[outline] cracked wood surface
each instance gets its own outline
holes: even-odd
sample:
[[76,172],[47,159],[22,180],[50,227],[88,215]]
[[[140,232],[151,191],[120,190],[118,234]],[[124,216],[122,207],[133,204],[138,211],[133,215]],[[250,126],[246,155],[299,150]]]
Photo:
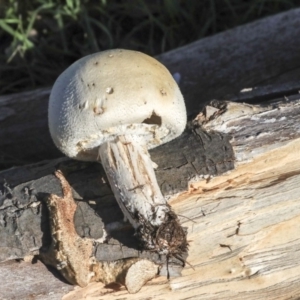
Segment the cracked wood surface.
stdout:
[[[170,199],[170,203],[177,213],[181,214],[183,225],[188,227],[190,246],[188,261],[196,268],[185,267],[182,277],[168,281],[163,277],[155,278],[136,295],[128,295],[125,289],[118,285],[104,286],[100,283],[93,283],[66,296],[65,299],[97,299],[105,295],[106,299],[139,299],[151,297],[155,299],[176,299],[200,297],[204,299],[262,299],[299,299],[299,241],[298,237],[300,169],[299,160],[299,94],[299,47],[298,31],[300,9],[296,9],[218,34],[164,54],[158,57],[173,73],[179,72],[181,76],[180,86],[185,97],[189,115],[196,113],[210,99],[228,99],[258,103],[280,97],[278,101],[257,107],[228,105],[229,109],[215,101],[205,113],[212,116],[208,123],[205,116],[199,114],[196,120],[202,124],[202,130],[191,124],[182,137],[171,144],[169,148],[160,147],[150,154],[159,167],[156,173],[164,195]],[[75,227],[80,236],[101,239],[103,225],[112,220],[120,220],[122,216],[113,198],[100,165],[76,162],[63,158],[6,170],[0,173],[1,190],[0,199],[0,260],[0,280],[4,289],[0,289],[0,299],[59,299],[73,288],[52,274],[39,262],[32,265],[33,256],[48,246],[50,242],[48,215],[42,200],[51,193],[61,196],[60,186],[53,173],[58,166],[63,169],[73,189],[73,195],[78,205],[75,215]],[[36,91],[0,97],[0,154],[4,161],[16,163],[32,162],[61,156],[50,140],[47,125],[47,105],[50,89],[41,89]],[[128,233],[115,232],[110,244],[97,246],[95,253],[98,260],[114,260],[120,258],[147,255],[138,251],[131,230],[124,231]],[[234,171],[225,172],[233,168],[233,157],[228,144],[230,137],[236,159]],[[159,262],[159,258],[147,256],[152,260]]]
[[[74,196],[78,204],[74,219],[76,230],[80,236],[100,240],[103,236],[103,228],[106,224],[122,220],[123,217],[119,208],[113,197],[104,172],[100,164],[96,164],[72,161],[65,158],[52,161],[10,169],[0,173],[0,179],[2,183],[0,202],[0,242],[1,246],[0,259],[3,263],[8,260],[19,259],[31,260],[33,256],[46,251],[51,243],[51,239],[49,227],[49,215],[44,202],[45,198],[52,194],[61,195],[61,187],[53,172],[57,167],[63,171],[72,187]],[[159,184],[165,197],[169,197],[186,189],[188,185],[188,180],[198,175],[196,171],[196,166],[203,176],[216,175],[233,168],[234,159],[228,136],[212,132],[211,134],[205,133],[197,126],[191,125],[179,139],[151,151],[152,159],[162,165],[156,171]],[[151,259],[154,263],[162,264],[166,261],[164,257],[152,252],[139,250],[132,228],[112,232],[112,237],[107,244],[97,243],[94,251],[96,259],[100,261],[110,261],[134,257]],[[15,271],[10,279],[20,278]],[[14,297],[18,298],[20,290],[16,290]],[[228,150],[221,152],[214,150],[220,148]],[[46,282],[44,290],[48,290]],[[45,300],[49,296],[45,295]],[[171,260],[170,265],[174,264]]]
[[[0,203],[0,223],[2,227],[0,234],[1,247],[0,260],[17,259],[29,255],[38,254],[40,247],[47,247],[50,240],[47,209],[43,203],[44,198],[50,194],[56,194],[61,196],[61,189],[58,181],[53,174],[55,169],[62,170],[73,189],[74,199],[78,201],[78,208],[75,215],[75,223],[76,229],[80,236],[91,237],[97,239],[102,238],[104,224],[122,220],[123,215],[114,199],[102,166],[97,164],[73,161],[66,159],[59,160],[11,169],[0,173],[0,182],[4,182]],[[189,180],[199,174],[206,176],[221,174],[233,168],[234,156],[227,135],[216,133],[205,133],[197,126],[191,126],[182,136],[173,141],[155,149],[150,152],[152,158],[159,166],[156,172],[158,183],[164,196],[168,198],[175,194],[186,190]],[[132,255],[145,255],[132,249],[137,240],[130,238],[133,232],[129,230],[127,235],[122,232],[114,232],[110,243],[114,244],[117,238],[125,245],[120,248],[117,242],[114,253],[96,250],[96,256],[100,260],[112,260],[120,258],[125,258]],[[219,148],[226,149],[226,151],[218,151]]]
[[[65,296],[63,300],[76,299],[96,299],[104,294],[107,299],[139,299],[150,295],[152,299],[298,299],[300,295],[299,281],[300,277],[300,241],[299,237],[300,223],[300,139],[299,117],[300,100],[298,95],[298,100],[287,103],[277,103],[264,107],[256,107],[232,103],[222,104],[223,112],[216,114],[208,123],[200,114],[195,122],[201,122],[206,129],[213,130],[222,128],[226,132],[231,132],[233,136],[232,142],[237,153],[242,144],[252,154],[246,161],[241,154],[234,170],[208,180],[198,180],[190,182],[188,191],[181,193],[170,200],[170,204],[178,213],[186,217],[182,224],[188,227],[188,238],[191,242],[188,261],[194,268],[186,266],[183,271],[183,276],[167,281],[161,277],[155,279],[142,288],[139,294],[130,295],[123,289],[116,291],[108,290],[100,283],[90,285],[83,289],[77,289]],[[256,133],[266,126],[264,135],[271,144],[265,144],[266,152],[261,151],[264,145],[255,141]],[[280,123],[286,114],[287,118],[291,114],[292,123]],[[268,120],[278,118],[273,131]],[[252,129],[253,139],[249,139],[249,125]],[[289,135],[289,127],[293,133]]]
[[[300,208],[300,150],[300,99],[298,95],[289,101],[279,100],[259,106],[226,102],[212,102],[203,113],[198,114],[194,121],[190,123],[184,135],[170,144],[170,151],[162,147],[152,151],[151,155],[154,161],[160,165],[159,156],[163,155],[162,164],[157,171],[158,181],[161,186],[167,177],[172,184],[170,189],[163,189],[164,195],[170,198],[169,202],[174,210],[180,215],[182,224],[188,228],[188,238],[190,245],[188,260],[195,270],[187,265],[182,272],[183,276],[166,281],[164,277],[159,277],[151,281],[136,295],[130,295],[120,286],[115,289],[94,283],[82,289],[76,289],[76,294],[67,295],[65,299],[81,299],[85,296],[91,300],[105,294],[108,299],[141,299],[141,295],[150,295],[154,299],[179,299],[201,295],[201,299],[231,298],[236,299],[252,299],[263,296],[268,299],[283,299],[300,296],[299,281],[300,241],[298,237]],[[43,163],[26,167],[26,174],[31,174],[33,181],[17,184],[23,181],[17,168],[0,173],[0,177],[7,178],[8,182],[15,177],[15,186],[5,201],[1,201],[2,224],[1,234],[8,228],[16,239],[25,234],[18,242],[26,241],[30,244],[29,233],[18,226],[23,223],[22,216],[30,211],[29,215],[41,220],[38,209],[42,211],[41,206],[37,204],[45,194],[53,193],[60,194],[60,189],[56,180],[52,174],[54,167],[59,167],[64,171],[73,189],[74,198],[80,200],[75,219],[76,228],[81,236],[90,236],[93,231],[98,239],[101,234],[96,229],[102,228],[108,217],[117,215],[110,213],[118,207],[112,205],[113,199],[100,165],[75,162],[65,159],[59,161]],[[209,165],[204,157],[210,155],[214,156],[209,145],[214,142],[214,138],[219,137],[219,142],[228,141],[230,136],[233,149],[236,156],[235,169],[230,171],[233,162],[229,144],[216,144],[213,148],[218,154],[219,158]],[[46,230],[40,233],[40,245],[25,245],[22,254],[15,253],[14,258],[36,254],[37,248],[46,240]],[[125,244],[129,242],[122,232],[114,238]],[[15,225],[10,217],[15,213],[19,214]],[[178,167],[187,174],[180,178]],[[172,153],[179,158],[175,164],[172,160]],[[219,168],[217,162],[223,162],[223,168]],[[39,240],[38,234],[34,239],[36,244]],[[224,169],[229,160],[230,168]],[[99,247],[98,254],[103,253]],[[98,216],[92,210],[97,210]],[[184,157],[179,154],[185,152]],[[43,224],[47,223],[45,218]]]

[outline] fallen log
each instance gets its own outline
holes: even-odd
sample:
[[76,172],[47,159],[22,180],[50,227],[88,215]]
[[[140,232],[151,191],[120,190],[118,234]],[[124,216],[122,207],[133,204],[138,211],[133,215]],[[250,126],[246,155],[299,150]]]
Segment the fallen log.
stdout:
[[[192,115],[200,111],[205,103],[211,99],[253,101],[264,101],[290,95],[296,92],[299,88],[298,80],[300,71],[300,44],[298,28],[300,27],[300,9],[295,9],[236,28],[195,42],[188,45],[163,54],[157,57],[173,74],[177,73],[180,87],[185,98],[188,114]],[[48,133],[47,116],[47,110],[50,87],[18,94],[0,96],[0,168],[4,169],[14,165],[23,165],[47,159],[59,158],[61,155],[54,145]],[[253,92],[247,93],[239,93],[245,88],[253,88]]]
[[[170,198],[169,203],[180,216],[182,224],[187,227],[190,246],[188,261],[193,267],[187,265],[182,272],[182,276],[168,280],[161,276],[149,282],[138,294],[131,295],[121,286],[104,286],[103,283],[93,283],[66,296],[65,299],[85,298],[94,299],[105,294],[108,299],[140,299],[142,295],[150,295],[154,299],[171,297],[175,299],[199,296],[204,299],[215,299],[223,297],[254,299],[254,298],[281,299],[299,296],[299,258],[300,241],[297,236],[299,224],[300,206],[299,202],[300,162],[299,150],[300,144],[300,99],[298,94],[286,99],[280,99],[260,105],[213,101],[191,122],[183,135],[172,142],[153,150],[150,157],[159,165],[156,175],[164,196]],[[24,167],[14,168],[0,173],[1,181],[6,180],[0,203],[1,245],[1,260],[29,258],[37,254],[50,243],[50,238],[47,215],[43,199],[50,194],[61,195],[61,188],[52,171],[59,168],[63,171],[73,190],[73,196],[78,205],[74,221],[78,235],[101,240],[101,229],[111,215],[116,221],[123,216],[110,213],[116,210],[116,205],[100,165],[62,159]],[[129,249],[119,254],[114,245],[106,245],[106,250],[97,250],[98,255],[103,255],[111,247],[110,252],[116,256],[111,259],[123,259],[127,257],[141,257],[130,239],[119,233],[113,238]],[[100,256],[99,260],[110,260],[107,256]],[[154,263],[161,263],[148,256]]]

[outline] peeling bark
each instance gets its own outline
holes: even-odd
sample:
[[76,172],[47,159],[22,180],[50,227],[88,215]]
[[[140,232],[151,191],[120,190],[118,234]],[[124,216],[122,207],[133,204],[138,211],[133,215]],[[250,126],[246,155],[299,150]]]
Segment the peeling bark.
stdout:
[[[182,276],[168,280],[163,276],[152,279],[137,295],[130,295],[118,284],[106,286],[102,283],[92,283],[69,294],[63,299],[96,299],[105,295],[106,299],[139,299],[143,296],[155,299],[168,298],[177,299],[201,297],[201,299],[283,299],[300,297],[299,280],[300,243],[298,238],[300,209],[300,154],[300,125],[299,72],[299,50],[298,28],[300,10],[298,9],[225,32],[162,55],[160,59],[173,72],[179,72],[181,76],[181,87],[186,98],[189,114],[195,116],[181,137],[150,152],[153,161],[159,166],[155,173],[162,193],[187,229],[190,246],[188,261],[194,268],[188,265],[182,270],[176,270],[176,261],[172,262],[175,274],[182,272]],[[0,262],[0,281],[4,283],[0,292],[0,298],[38,297],[42,294],[43,299],[57,299],[70,290],[70,286],[48,273],[40,262],[32,265],[38,255],[45,253],[51,244],[48,211],[44,200],[51,194],[62,197],[61,185],[53,174],[56,169],[61,169],[72,187],[72,195],[77,205],[74,217],[75,229],[80,238],[97,240],[93,250],[96,261],[109,263],[116,260],[152,261],[155,265],[164,265],[165,258],[140,249],[133,235],[133,229],[122,222],[122,214],[113,196],[101,165],[73,161],[62,158],[14,168],[0,172]],[[1,97],[0,134],[1,155],[5,161],[12,158],[15,164],[60,156],[47,135],[46,113],[49,89]],[[247,101],[256,105],[212,101],[202,112],[196,115],[203,103],[214,98]],[[106,228],[110,228],[111,238],[107,244],[104,243]],[[166,275],[166,267],[162,266],[161,273]],[[149,278],[145,275],[141,282],[145,282]],[[284,44],[291,45],[282,51]]]
[[[207,108],[194,119],[180,138],[152,151],[151,156],[160,167],[155,172],[165,197],[170,198],[169,203],[181,218],[182,225],[188,227],[188,239],[191,243],[188,261],[195,269],[188,266],[182,270],[183,277],[173,278],[167,283],[162,277],[155,279],[151,285],[143,288],[141,293],[148,293],[159,298],[163,290],[164,296],[171,292],[174,299],[190,296],[201,295],[205,299],[215,299],[211,292],[212,286],[219,295],[236,299],[249,290],[249,300],[264,294],[269,299],[282,299],[284,295],[297,295],[298,291],[297,271],[300,251],[300,243],[296,235],[300,210],[299,206],[300,158],[299,154],[300,140],[300,98],[295,96],[293,101],[276,101],[260,106],[227,102],[213,102],[208,105],[215,109]],[[74,199],[79,203],[74,219],[77,232],[83,237],[93,237],[92,232],[97,233],[97,239],[102,238],[96,228],[105,228],[106,223],[119,222],[122,218],[122,214],[113,198],[104,173],[100,165],[72,161],[66,159],[53,162],[27,166],[25,174],[31,173],[32,181],[23,184],[17,168],[0,173],[1,178],[13,179],[16,173],[15,187],[4,187],[1,203],[1,245],[6,245],[8,251],[1,251],[2,260],[25,257],[36,254],[40,248],[50,244],[50,238],[47,217],[43,208],[43,198],[51,193],[61,195],[59,183],[52,174],[54,167],[62,169],[72,187]],[[116,230],[109,244],[99,244],[95,251],[95,259],[109,261],[129,257],[146,258],[157,264],[163,264],[163,258],[144,252],[139,252],[131,230],[120,231]],[[31,224],[30,228],[25,226],[22,217]],[[117,297],[124,293],[120,286],[120,292],[113,294]],[[214,152],[219,159],[209,160],[208,157],[215,157]],[[88,287],[80,291],[89,294]],[[279,287],[279,292],[275,295],[273,291]],[[126,299],[136,299],[133,294]],[[181,178],[180,173],[189,174]],[[40,230],[42,223],[45,231]],[[167,179],[169,184],[163,185]]]

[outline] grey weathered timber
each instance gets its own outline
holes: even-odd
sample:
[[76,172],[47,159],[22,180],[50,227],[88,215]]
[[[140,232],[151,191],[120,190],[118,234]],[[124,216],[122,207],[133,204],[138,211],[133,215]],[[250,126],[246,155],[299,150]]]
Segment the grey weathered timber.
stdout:
[[[171,142],[155,149],[150,152],[152,158],[159,166],[156,172],[158,182],[165,197],[170,197],[187,189],[189,182],[196,178],[220,175],[233,168],[235,158],[237,163],[245,163],[260,154],[281,146],[294,139],[299,138],[300,134],[299,126],[300,120],[299,95],[294,95],[287,99],[279,99],[260,106],[214,101],[208,106],[218,109],[215,113],[222,115],[215,119],[206,119],[205,112],[197,116],[194,122],[190,122],[187,129],[182,136]],[[1,191],[0,204],[0,242],[1,246],[0,257],[1,261],[22,258],[28,255],[38,254],[41,247],[47,248],[51,239],[49,234],[48,213],[43,201],[50,193],[61,195],[59,182],[52,173],[57,169],[61,169],[74,190],[74,197],[78,202],[78,208],[75,219],[76,228],[79,235],[97,239],[102,237],[102,224],[122,220],[122,215],[114,199],[103,170],[100,164],[73,161],[65,158],[14,168],[0,172]],[[127,248],[123,248],[122,253],[115,250],[110,254],[111,258],[99,256],[106,252],[97,251],[99,260],[123,258]],[[135,247],[135,256],[139,256],[135,239],[130,238],[132,230],[122,243],[130,245],[131,249]],[[231,109],[234,113],[228,117],[224,112]],[[119,239],[124,236],[121,232]]]
[[[0,172],[0,179],[2,194],[0,200],[0,242],[1,246],[0,261],[22,258],[28,255],[38,254],[40,248],[47,248],[51,241],[48,223],[48,214],[43,200],[51,193],[61,195],[61,186],[53,174],[55,169],[62,170],[73,189],[75,198],[78,202],[78,207],[75,217],[76,229],[79,235],[98,239],[102,237],[103,222],[106,224],[122,220],[122,214],[114,199],[101,164],[81,162],[65,159],[57,160],[15,168]],[[218,175],[233,168],[234,162],[234,155],[229,142],[230,136],[217,133],[205,133],[197,126],[190,125],[181,137],[169,143],[150,151],[151,157],[159,166],[156,172],[158,182],[165,197],[169,197],[187,189],[189,180],[200,175]],[[103,251],[97,250],[96,257],[100,260],[114,260],[131,256],[144,256],[137,250],[138,246],[131,229],[127,235],[122,232],[114,232],[115,237],[125,245],[123,247],[102,245]],[[109,244],[116,243],[113,238]],[[108,248],[112,250],[109,252],[104,250]]]
[[53,269],[49,273],[49,269],[39,261],[38,261],[33,264],[29,261],[8,261],[0,265],[0,279],[1,283],[0,298],[2,300],[24,299],[55,300],[62,299],[63,296],[70,291],[73,290],[73,286],[69,285],[59,276],[58,272]]
[[[166,145],[151,151],[152,158],[159,166],[156,173],[165,197],[171,197],[171,205],[182,215],[181,220],[188,228],[190,243],[189,259],[195,270],[187,266],[184,270],[184,277],[161,283],[168,287],[164,294],[177,299],[201,294],[204,299],[217,299],[210,292],[212,287],[217,288],[219,294],[237,299],[248,290],[248,300],[266,294],[268,299],[284,299],[284,295],[300,295],[298,279],[293,275],[299,266],[299,239],[293,236],[293,226],[297,227],[300,210],[297,199],[299,183],[300,165],[298,144],[300,140],[300,98],[298,94],[287,98],[278,99],[256,106],[238,103],[213,101],[190,123],[186,131],[181,137]],[[60,159],[24,167],[14,168],[0,173],[1,179],[6,178],[1,199],[1,245],[8,245],[1,250],[3,260],[15,258],[29,257],[50,244],[47,212],[42,200],[51,193],[61,195],[61,188],[52,171],[57,168],[62,170],[73,189],[73,196],[78,204],[75,220],[78,235],[101,239],[101,227],[108,222],[121,220],[122,216],[115,203],[100,164],[76,162],[68,159]],[[142,255],[158,263],[162,263],[160,258],[148,256],[146,252],[140,253],[130,231],[115,232],[110,244],[97,244],[96,257],[100,260],[111,260]],[[155,299],[161,297],[160,284],[154,284],[145,288]],[[125,299],[137,299],[142,295],[130,296],[126,294]],[[118,298],[122,294],[110,295],[109,299]],[[31,180],[22,179],[22,171]],[[280,273],[281,282],[276,282]],[[98,296],[103,287],[97,289]],[[238,286],[237,290],[230,285]]]
[[300,121],[300,96],[298,92],[297,94],[270,101],[260,105],[251,105],[244,103],[241,104],[232,102],[212,101],[210,105],[220,110],[217,113],[220,117],[208,121],[204,120],[199,115],[198,117],[203,129],[209,132],[222,132],[234,137],[230,142],[234,150],[235,158],[235,165],[250,161],[261,154],[283,146],[295,139],[300,137],[299,123]]
[[[224,299],[298,299],[300,295],[299,281],[300,263],[300,240],[298,234],[300,227],[300,129],[299,125],[300,111],[300,96],[296,95],[288,100],[284,98],[257,106],[228,102],[213,102],[195,118],[194,124],[200,124],[206,132],[220,132],[232,135],[231,143],[236,156],[235,169],[218,176],[202,179],[198,177],[190,180],[188,189],[171,198],[170,203],[175,210],[187,218],[181,222],[188,227],[188,237],[191,241],[188,260],[194,267],[186,266],[182,272],[182,276],[166,281],[160,277],[143,288],[139,294],[131,295],[122,290],[106,295],[106,299],[139,299],[151,296],[152,299],[205,299],[209,300]],[[100,283],[69,294],[63,299],[68,300],[77,295],[86,297],[90,300],[96,299],[107,291]]]
[[[231,99],[247,101],[261,101],[273,99],[284,95],[288,96],[299,89],[298,83],[300,62],[300,41],[298,37],[300,25],[300,9],[295,9],[284,13],[263,19],[198,41],[188,45],[163,54],[156,57],[173,73],[179,73],[181,77],[180,84],[186,103],[189,115],[196,113],[203,107],[204,103],[213,99],[218,99],[222,100]],[[47,106],[50,88],[46,88],[30,92],[4,96],[0,97],[0,154],[2,169],[15,165],[26,164],[59,157],[60,154],[53,144],[48,133],[47,118]],[[243,88],[257,88],[251,93],[239,93]]]

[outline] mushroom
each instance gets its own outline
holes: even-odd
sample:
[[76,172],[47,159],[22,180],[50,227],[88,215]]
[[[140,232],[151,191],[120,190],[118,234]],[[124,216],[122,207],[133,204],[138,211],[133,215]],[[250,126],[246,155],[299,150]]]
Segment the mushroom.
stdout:
[[180,225],[177,217],[163,196],[158,185],[153,168],[155,164],[151,159],[148,150],[170,141],[182,133],[186,125],[186,110],[183,97],[173,77],[163,65],[153,58],[139,52],[119,49],[115,49],[93,54],[82,58],[74,63],[61,74],[56,81],[51,92],[49,106],[49,127],[51,136],[56,146],[67,156],[79,160],[101,162],[106,173],[115,197],[125,216],[137,231],[137,235],[145,248],[156,251],[161,254],[180,256],[187,248],[186,233]]

